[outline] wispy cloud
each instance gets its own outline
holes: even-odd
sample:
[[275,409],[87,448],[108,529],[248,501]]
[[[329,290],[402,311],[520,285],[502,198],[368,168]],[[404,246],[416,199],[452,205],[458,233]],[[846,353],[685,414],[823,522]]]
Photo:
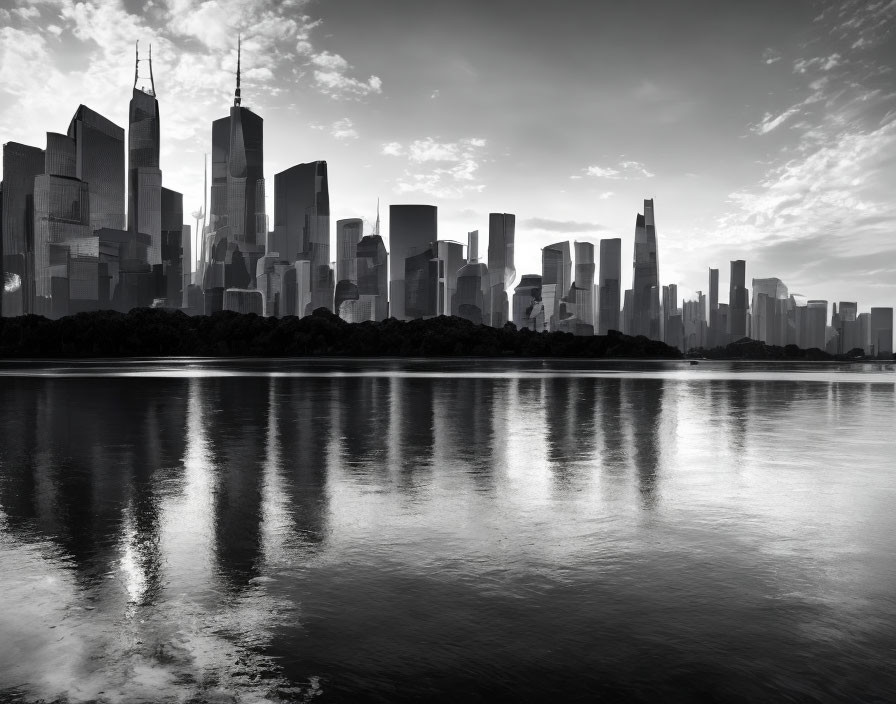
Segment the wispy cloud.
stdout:
[[477,179],[483,150],[486,146],[486,140],[481,138],[465,138],[454,141],[442,141],[437,138],[428,137],[412,141],[407,146],[395,141],[382,145],[381,153],[388,156],[407,158],[409,166],[395,184],[395,193],[422,192],[436,197],[449,198],[458,198],[469,192],[481,192],[486,186]]
[[758,124],[751,126],[751,131],[757,134],[763,135],[772,131],[782,124],[790,117],[799,112],[799,107],[793,107],[774,117],[771,113],[766,112],[763,118]]
[[609,166],[591,165],[582,170],[580,174],[574,174],[571,178],[576,179],[584,176],[604,179],[621,180],[628,180],[644,178],[651,178],[656,175],[651,172],[640,162],[629,160],[622,160],[617,165]]
[[372,94],[382,93],[382,81],[377,75],[371,75],[366,81],[354,78],[347,75],[352,67],[341,55],[324,51],[311,57],[311,62],[315,68],[313,76],[316,84],[321,92],[335,99],[359,99]]

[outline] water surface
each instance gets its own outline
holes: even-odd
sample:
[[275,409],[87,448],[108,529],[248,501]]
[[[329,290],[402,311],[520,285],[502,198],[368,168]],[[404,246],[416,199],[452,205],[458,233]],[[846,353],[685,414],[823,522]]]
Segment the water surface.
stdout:
[[484,701],[504,697],[536,701],[593,700],[597,695],[641,701],[695,700],[886,701],[896,699],[896,556],[892,547],[896,528],[896,375],[892,365],[618,363],[469,360],[251,360],[104,361],[0,364],[0,698],[27,701]]

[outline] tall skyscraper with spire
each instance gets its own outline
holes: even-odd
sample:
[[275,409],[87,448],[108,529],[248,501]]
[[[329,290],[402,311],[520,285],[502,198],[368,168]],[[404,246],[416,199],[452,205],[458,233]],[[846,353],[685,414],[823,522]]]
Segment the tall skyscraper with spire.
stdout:
[[136,48],[134,85],[129,107],[128,156],[128,231],[149,234],[148,264],[153,265],[162,264],[161,219],[161,205],[162,173],[160,169],[160,130],[159,107],[155,92],[152,66],[151,45],[149,51],[149,87],[139,87],[139,44]]
[[653,199],[644,199],[644,213],[637,215],[635,232],[632,297],[632,335],[642,335],[655,340],[660,339],[660,292],[658,274],[658,262],[657,243]]
[[207,293],[207,312],[219,310],[224,288],[246,288],[251,284],[257,260],[263,255],[267,231],[264,214],[263,143],[263,119],[241,104],[241,41],[238,41],[238,52],[234,100],[229,116],[214,121],[212,127],[212,152],[211,221],[205,245],[208,260],[203,279],[203,287]]

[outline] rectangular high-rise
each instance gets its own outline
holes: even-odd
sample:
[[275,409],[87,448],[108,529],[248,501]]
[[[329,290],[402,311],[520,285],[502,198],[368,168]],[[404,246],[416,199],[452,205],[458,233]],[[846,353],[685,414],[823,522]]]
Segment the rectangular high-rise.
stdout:
[[76,177],[88,185],[90,197],[90,232],[102,228],[124,229],[125,225],[125,162],[124,129],[86,106],[80,104],[68,127],[68,137],[74,139],[76,148]]
[[490,291],[489,318],[488,324],[494,327],[501,327],[509,320],[509,304],[507,291],[514,281],[516,273],[514,261],[515,215],[506,213],[489,213],[489,224],[488,266]]
[[730,264],[728,331],[731,341],[736,341],[747,336],[748,291],[745,285],[745,268],[746,264],[744,260],[732,260]]
[[301,260],[310,261],[310,288],[312,311],[321,307],[333,310],[334,281],[330,266],[330,209],[326,161],[316,161],[297,165],[275,175],[274,232],[274,242],[281,259],[290,262]]
[[600,240],[599,259],[598,317],[597,334],[606,335],[609,330],[621,331],[620,321],[621,293],[621,253],[622,241],[620,237]]
[[590,326],[592,335],[594,331],[594,276],[595,272],[594,245],[588,242],[578,242],[574,242],[575,262],[574,266],[575,278],[573,284],[575,315],[581,324],[576,330],[588,330],[586,326]]
[[651,339],[660,340],[660,291],[658,273],[658,252],[653,199],[644,199],[644,214],[637,214],[635,232],[632,295],[632,319],[634,335],[643,335]]
[[32,312],[31,305],[33,292],[34,260],[34,189],[35,177],[45,172],[45,150],[14,142],[3,144],[3,179],[0,200],[0,271],[0,308],[4,317],[17,316]]
[[873,307],[870,311],[870,342],[874,357],[880,359],[893,359],[893,307]]
[[[390,256],[390,316],[402,320],[407,319],[405,308],[406,295],[405,286],[405,259],[418,255],[430,249],[432,243],[438,240],[437,207],[429,205],[403,204],[390,206],[389,242]],[[420,267],[413,267],[416,272]]]

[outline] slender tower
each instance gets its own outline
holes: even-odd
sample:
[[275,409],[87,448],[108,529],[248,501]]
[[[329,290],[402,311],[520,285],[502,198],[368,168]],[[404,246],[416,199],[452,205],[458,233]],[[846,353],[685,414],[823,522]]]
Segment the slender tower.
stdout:
[[263,119],[241,104],[241,38],[238,38],[238,49],[234,98],[228,116],[214,121],[212,127],[212,171],[209,231],[205,245],[205,265],[202,288],[215,294],[206,296],[207,313],[219,309],[225,288],[246,288],[252,285],[257,261],[263,254],[265,247],[264,236],[259,242],[259,223],[265,219],[258,216],[264,212],[263,144]]
[[162,173],[160,169],[160,125],[159,108],[155,91],[150,48],[148,61],[149,67],[149,86],[138,87],[140,76],[139,44],[135,48],[135,78],[129,110],[128,153],[128,231],[148,234],[151,239],[147,255],[149,265],[162,263],[161,220],[161,201]]

